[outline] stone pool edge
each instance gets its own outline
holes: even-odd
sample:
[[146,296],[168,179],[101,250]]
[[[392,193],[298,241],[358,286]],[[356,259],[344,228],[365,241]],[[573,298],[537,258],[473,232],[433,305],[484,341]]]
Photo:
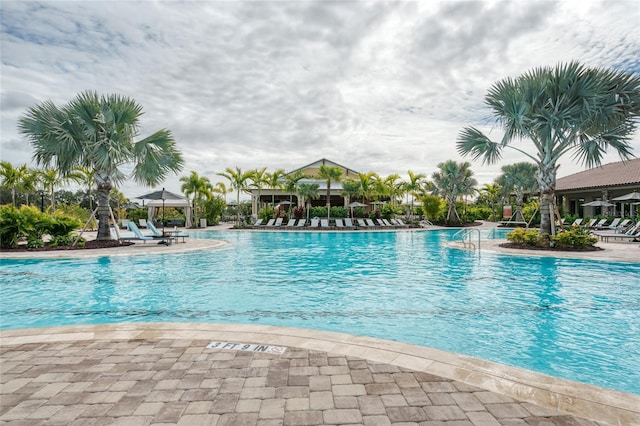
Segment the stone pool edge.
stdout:
[[140,339],[153,340],[169,338],[191,339],[265,344],[300,348],[356,357],[427,373],[454,380],[562,412],[595,421],[613,425],[640,424],[640,396],[563,379],[451,352],[405,343],[348,334],[299,328],[242,324],[200,323],[126,323],[115,324],[87,325],[5,330],[0,331],[0,346],[87,340]]

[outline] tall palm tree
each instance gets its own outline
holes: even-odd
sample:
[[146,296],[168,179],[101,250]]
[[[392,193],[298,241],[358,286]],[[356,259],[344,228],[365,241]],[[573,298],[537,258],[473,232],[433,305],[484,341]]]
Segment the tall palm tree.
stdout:
[[343,186],[342,195],[347,198],[347,203],[351,202],[351,199],[359,195],[361,190],[361,186],[359,181],[351,178],[343,180]]
[[319,185],[314,183],[299,183],[297,187],[297,193],[305,205],[306,215],[306,219],[309,220],[310,204],[310,200],[319,198]]
[[342,175],[343,171],[341,168],[334,166],[329,166],[322,164],[319,168],[318,176],[326,181],[327,188],[326,193],[327,201],[326,199],[327,211],[327,219],[330,219],[331,201],[330,202],[331,182],[340,182]]
[[39,165],[57,168],[62,176],[68,176],[76,167],[86,167],[94,171],[97,185],[99,226],[97,240],[111,240],[109,226],[109,197],[111,188],[127,178],[122,168],[133,165],[132,178],[138,183],[151,186],[159,183],[171,172],[177,173],[183,166],[183,159],[170,132],[166,129],[160,130],[145,138],[134,141],[138,134],[142,107],[130,98],[117,95],[101,95],[88,91],[80,94],[66,105],[59,107],[49,100],[29,109],[18,121],[19,131],[28,138],[35,150],[34,158]]
[[214,193],[215,193],[223,195],[225,203],[226,205],[226,194],[227,194],[233,190],[228,189],[224,183],[225,182],[217,182],[215,186],[210,190]]
[[11,163],[3,160],[0,164],[0,175],[2,178],[2,185],[10,189],[12,198],[12,204],[16,207],[16,194],[17,190],[21,187],[23,178],[26,172],[27,168],[26,164],[20,167],[14,167]]
[[[285,175],[285,169],[278,169],[271,173],[268,173],[267,178],[267,183],[268,187],[274,190],[282,188],[282,179]],[[272,205],[276,204],[275,203],[275,190],[272,194]]]
[[256,206],[259,211],[260,209],[261,195],[261,191],[264,186],[268,184],[268,174],[266,171],[266,166],[261,169],[257,169],[251,170],[250,187],[257,189],[258,193]]
[[360,184],[360,192],[359,194],[362,198],[362,203],[366,204],[367,201],[373,199],[374,193],[375,192],[374,185],[374,177],[377,174],[373,172],[369,172],[367,173],[358,173],[358,180]]
[[185,195],[188,198],[193,195],[192,199],[195,219],[195,224],[198,224],[200,205],[204,198],[209,198],[211,194],[212,186],[209,179],[206,177],[200,177],[196,171],[191,171],[190,175],[180,177],[180,182],[183,182],[181,186],[181,190]]
[[[458,138],[458,151],[464,155],[471,154],[475,160],[481,158],[487,163],[495,163],[501,158],[502,150],[507,147],[518,151],[531,159],[536,165],[538,170],[537,179],[541,194],[541,232],[555,233],[554,224],[556,175],[561,159],[570,152],[580,162],[589,167],[600,165],[606,150],[611,147],[624,161],[632,156],[630,138],[636,129],[640,110],[640,75],[636,73],[587,67],[575,61],[567,64],[534,69],[514,79],[507,78],[494,84],[485,98],[486,103],[505,132],[501,141],[494,142],[476,128],[468,127],[462,130]],[[513,146],[514,142],[525,138],[533,143],[533,153]]]
[[45,189],[49,194],[51,206],[51,211],[54,212],[56,208],[55,193],[55,188],[61,186],[70,181],[75,181],[77,182],[82,178],[75,168],[65,176],[60,173],[58,169],[52,168],[46,168],[38,172],[39,179]]
[[521,162],[510,165],[506,165],[502,167],[502,173],[498,178],[496,182],[503,188],[503,192],[508,193],[516,192],[516,210],[514,218],[517,221],[524,222],[525,220],[522,212],[522,208],[525,194],[535,192],[538,186],[536,178],[537,169],[534,164],[526,162]]
[[226,168],[224,172],[217,174],[220,176],[224,177],[229,180],[231,186],[236,192],[237,196],[236,200],[237,216],[237,223],[240,224],[240,203],[239,199],[241,191],[246,193],[248,186],[248,181],[250,180],[252,173],[251,171],[243,172],[240,168],[236,166],[235,170],[231,168]]
[[408,171],[409,180],[405,184],[405,189],[408,196],[410,195],[412,196],[410,210],[412,218],[414,214],[414,199],[418,197],[419,195],[418,191],[420,190],[422,185],[426,178],[426,175],[421,173],[415,173],[411,170]]
[[503,197],[504,193],[504,188],[498,183],[491,184],[485,183],[483,187],[480,190],[481,196],[489,203],[492,213],[490,218],[496,222],[498,215],[496,208],[498,204]]
[[401,194],[402,188],[398,181],[400,180],[400,176],[397,174],[392,174],[383,179],[383,186],[384,190],[383,191],[384,195],[390,197],[391,205],[395,208],[397,197]]
[[434,172],[432,176],[434,187],[434,194],[443,196],[446,200],[448,204],[447,222],[457,224],[461,222],[455,203],[458,197],[466,195],[470,195],[474,193],[477,182],[473,177],[473,173],[470,168],[471,164],[468,162],[458,163],[451,160],[438,164],[439,171]]
[[89,208],[90,212],[93,212],[93,196],[92,192],[93,186],[95,182],[95,171],[86,167],[77,167],[76,172],[78,175],[78,183],[87,188],[87,192],[89,204]]
[[283,187],[285,191],[289,193],[289,202],[291,207],[292,201],[292,195],[297,192],[298,182],[306,177],[302,172],[298,170],[294,173],[289,174],[285,175],[285,179]]

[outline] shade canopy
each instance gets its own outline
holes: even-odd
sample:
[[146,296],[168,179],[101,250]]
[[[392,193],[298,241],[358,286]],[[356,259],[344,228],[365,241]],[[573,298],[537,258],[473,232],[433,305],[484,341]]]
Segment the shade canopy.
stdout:
[[162,188],[162,190],[158,190],[150,193],[135,197],[135,198],[139,199],[162,200],[175,200],[186,199],[183,196],[173,193]]
[[356,201],[349,204],[348,207],[352,208],[359,207],[366,207],[367,205]]
[[610,207],[615,205],[606,201],[598,200],[587,203],[583,204],[583,207]]
[[640,201],[640,193],[636,191],[611,199],[614,201]]

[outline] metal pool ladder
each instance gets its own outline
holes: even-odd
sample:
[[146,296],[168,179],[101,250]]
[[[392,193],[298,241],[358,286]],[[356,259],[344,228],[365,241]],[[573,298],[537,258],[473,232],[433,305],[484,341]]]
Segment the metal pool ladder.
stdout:
[[[463,243],[464,249],[469,247],[474,249],[480,249],[481,234],[478,229],[473,228],[471,229],[462,229],[457,232],[453,235],[452,240],[455,241],[458,239]],[[472,241],[471,236],[475,231],[478,237],[477,246]]]

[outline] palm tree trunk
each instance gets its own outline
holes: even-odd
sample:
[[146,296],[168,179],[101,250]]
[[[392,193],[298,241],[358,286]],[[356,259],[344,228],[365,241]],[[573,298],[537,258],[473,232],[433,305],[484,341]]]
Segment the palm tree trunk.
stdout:
[[55,212],[55,194],[53,185],[51,185],[50,192],[51,207],[51,211],[52,213]]
[[330,199],[330,188],[331,182],[329,181],[327,181],[327,198],[326,202],[327,210],[327,220],[331,219],[330,218],[330,210],[331,206]]
[[97,240],[111,240],[111,237],[109,223],[110,214],[109,205],[109,195],[112,188],[110,181],[108,179],[103,182],[97,184],[97,199],[98,209],[97,211],[99,223],[98,225]]
[[541,191],[540,209],[541,217],[540,232],[554,235],[553,216],[555,209],[555,193],[556,171],[555,164],[544,165],[540,165],[538,177]]

